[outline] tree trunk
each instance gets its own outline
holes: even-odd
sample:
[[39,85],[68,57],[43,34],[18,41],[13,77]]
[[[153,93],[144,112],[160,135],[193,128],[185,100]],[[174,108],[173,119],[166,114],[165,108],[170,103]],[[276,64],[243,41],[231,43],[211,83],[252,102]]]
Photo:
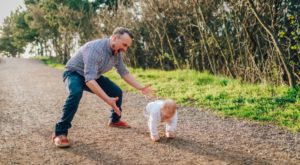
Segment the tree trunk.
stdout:
[[272,32],[270,28],[265,24],[260,16],[259,16],[257,11],[254,5],[254,4],[253,0],[248,0],[249,2],[249,6],[254,15],[261,25],[266,31],[270,36],[274,46],[275,46],[276,52],[277,50],[278,57],[280,60],[284,68],[283,68],[285,71],[288,78],[289,86],[293,87],[296,85],[296,81],[293,72],[292,74],[292,69],[290,65],[289,64],[288,59],[286,59],[282,50],[279,45],[278,41],[274,34]]

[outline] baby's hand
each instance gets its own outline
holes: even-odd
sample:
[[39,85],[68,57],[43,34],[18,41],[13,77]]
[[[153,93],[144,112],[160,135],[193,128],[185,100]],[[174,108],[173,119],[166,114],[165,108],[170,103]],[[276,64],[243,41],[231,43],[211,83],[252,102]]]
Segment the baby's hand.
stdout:
[[156,142],[160,140],[158,139],[160,139],[158,135],[151,135],[151,138],[153,142]]
[[171,139],[176,137],[176,133],[171,131],[167,132],[166,133],[166,137]]

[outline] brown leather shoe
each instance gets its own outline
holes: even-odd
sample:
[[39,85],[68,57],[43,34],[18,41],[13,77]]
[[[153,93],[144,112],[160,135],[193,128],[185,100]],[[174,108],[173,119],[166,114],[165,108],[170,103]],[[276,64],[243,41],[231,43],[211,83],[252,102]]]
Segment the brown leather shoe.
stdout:
[[66,135],[60,135],[58,136],[52,135],[52,141],[55,146],[61,148],[65,148],[70,147],[70,143]]
[[119,122],[114,123],[110,121],[109,120],[108,126],[111,127],[126,128],[130,128],[132,127],[125,122],[120,120]]

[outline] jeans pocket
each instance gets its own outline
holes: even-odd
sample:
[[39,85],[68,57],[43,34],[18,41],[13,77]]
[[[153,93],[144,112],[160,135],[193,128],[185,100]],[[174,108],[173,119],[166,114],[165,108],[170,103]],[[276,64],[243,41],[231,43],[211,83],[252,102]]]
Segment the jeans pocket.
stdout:
[[68,70],[64,71],[63,76],[63,82],[65,82],[66,78],[74,72],[75,71],[66,71]]

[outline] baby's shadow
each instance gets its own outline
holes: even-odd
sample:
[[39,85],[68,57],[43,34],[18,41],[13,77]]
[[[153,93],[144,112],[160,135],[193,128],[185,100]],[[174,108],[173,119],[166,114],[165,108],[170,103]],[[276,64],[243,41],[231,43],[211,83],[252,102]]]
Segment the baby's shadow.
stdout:
[[190,139],[181,137],[177,137],[173,139],[170,139],[166,137],[161,137],[160,141],[158,143],[163,145],[167,145],[175,148],[179,150],[184,150],[193,153],[197,155],[201,155],[209,158],[213,160],[222,160],[229,163],[248,164],[272,164],[272,160],[261,159],[256,157],[252,154],[247,152],[239,151],[237,151],[233,149],[226,149],[219,145],[213,144],[209,144],[209,142],[202,142],[194,141]]

